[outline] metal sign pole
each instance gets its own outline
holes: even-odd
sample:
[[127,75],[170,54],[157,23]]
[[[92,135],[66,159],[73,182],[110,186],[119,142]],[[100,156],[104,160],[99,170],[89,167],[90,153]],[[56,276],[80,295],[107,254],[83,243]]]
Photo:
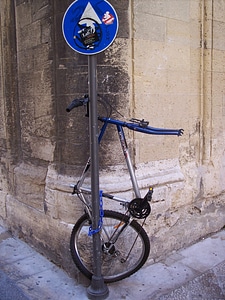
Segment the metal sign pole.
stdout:
[[[92,56],[88,56],[88,64],[89,86],[89,97],[90,101],[89,120],[90,143],[91,159],[91,179],[92,201],[92,230],[98,229],[100,215],[99,202],[99,166],[98,143],[98,127],[97,104],[97,55]],[[102,251],[101,246],[100,235],[98,231],[97,233],[93,234],[93,268],[94,270],[90,286],[87,291],[89,299],[105,299],[109,293],[108,288],[104,282],[101,272],[101,255]]]
[[[112,44],[116,37],[118,29],[118,17],[112,5],[106,0],[75,0],[68,8],[65,13],[63,18],[62,27],[63,35],[68,45],[75,51],[81,54],[88,55],[89,92],[90,103],[89,120],[89,124],[91,160],[91,178],[92,200],[92,225],[93,233],[97,228],[98,230],[100,214],[99,176],[98,138],[97,100],[97,82],[96,78],[97,70],[97,59],[96,54],[104,51]],[[95,232],[93,235],[93,274],[90,287],[88,289],[88,295],[90,299],[105,299],[108,295],[109,292],[107,287],[101,274],[101,255],[102,251],[101,247],[100,234]]]

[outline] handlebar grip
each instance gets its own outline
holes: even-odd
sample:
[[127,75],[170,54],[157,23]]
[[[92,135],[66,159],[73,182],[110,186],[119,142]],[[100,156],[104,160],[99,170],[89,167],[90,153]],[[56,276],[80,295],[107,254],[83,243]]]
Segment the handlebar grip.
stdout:
[[88,97],[83,97],[85,98],[78,99],[74,99],[69,105],[66,109],[67,112],[69,112],[76,107],[82,106],[88,102]]

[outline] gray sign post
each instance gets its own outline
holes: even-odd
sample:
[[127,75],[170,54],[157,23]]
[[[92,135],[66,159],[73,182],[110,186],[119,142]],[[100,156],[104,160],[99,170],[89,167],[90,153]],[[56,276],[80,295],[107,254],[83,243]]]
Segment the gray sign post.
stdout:
[[[90,102],[89,119],[90,139],[91,161],[91,179],[92,201],[92,227],[93,231],[98,229],[99,223],[100,214],[99,191],[99,171],[98,130],[97,103],[97,62],[96,64],[97,58],[96,56],[88,56],[89,78],[89,96]],[[91,284],[87,291],[90,299],[105,299],[108,295],[108,289],[104,282],[103,278],[101,274],[101,257],[102,251],[101,246],[100,235],[98,231],[97,233],[93,234],[93,259],[94,273],[92,277]]]
[[104,0],[75,0],[68,8],[63,18],[62,27],[64,37],[67,43],[72,49],[81,54],[88,55],[88,70],[90,106],[89,115],[90,148],[91,154],[91,168],[92,212],[93,249],[93,274],[90,286],[87,291],[89,299],[105,299],[109,292],[101,273],[102,254],[99,223],[100,215],[99,175],[99,161],[98,138],[98,126],[97,103],[97,54],[108,48],[113,42],[117,34],[118,28],[118,18],[114,9],[108,1]]

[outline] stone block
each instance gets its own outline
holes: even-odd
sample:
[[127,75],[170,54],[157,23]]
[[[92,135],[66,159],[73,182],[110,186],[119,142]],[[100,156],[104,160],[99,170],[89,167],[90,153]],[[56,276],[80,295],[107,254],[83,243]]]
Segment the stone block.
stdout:
[[168,93],[176,95],[176,94],[180,95],[184,95],[188,93],[189,90],[190,92],[190,75],[187,73],[180,71],[172,71],[168,73],[168,84],[167,89]]
[[[18,49],[19,51],[23,51],[25,49],[29,49],[33,47],[38,46],[41,42],[41,23],[42,22],[38,21],[34,23],[32,23],[28,26],[23,27],[18,30]],[[22,18],[25,16],[17,16]]]
[[201,5],[202,4],[201,2],[197,0],[198,1],[194,0],[190,0],[189,3],[190,1],[190,14],[191,20],[197,20],[199,21],[201,17],[201,7],[202,9]]
[[141,41],[137,40],[138,41],[134,41],[134,51],[136,58],[134,61],[134,76],[138,75],[143,77],[144,80],[147,76],[147,78],[151,78],[152,72],[156,71],[165,70],[166,70],[168,65],[166,48],[164,43],[154,41],[142,40]]
[[51,64],[46,66],[40,71],[36,71],[33,73],[32,80],[32,87],[33,95],[41,95],[45,96],[53,94],[52,93],[52,86],[51,88],[52,80],[52,73]]
[[15,194],[17,199],[23,204],[34,208],[42,212],[44,208],[44,196],[46,172],[46,168],[39,166],[31,165],[23,163],[16,167],[14,171],[15,172],[14,183]]
[[[191,23],[189,24],[190,36],[191,47],[195,49],[198,49],[203,45],[201,44],[205,42],[202,39],[202,25],[199,21],[198,19],[196,20],[191,20]],[[199,64],[198,65],[199,67]]]
[[36,137],[32,137],[31,136],[29,146],[30,144],[31,154],[30,152],[31,157],[46,161],[50,162],[53,161],[54,157],[55,146],[55,142],[50,140],[51,139],[43,138],[42,136],[38,136]]
[[4,219],[4,221],[7,217],[6,201],[7,193],[4,191],[0,190],[0,218]]
[[213,63],[214,71],[216,72],[223,73],[224,75],[225,69],[225,61],[224,52],[220,50],[214,49]]
[[[33,65],[33,71],[39,72],[37,71],[43,72],[45,69],[45,73],[47,70],[51,70],[51,68],[53,68],[52,62],[51,47],[52,46],[47,43],[43,43],[45,44],[37,45],[39,46],[33,48],[31,52],[32,52],[33,56],[33,61],[32,59]],[[23,51],[22,54],[20,55],[23,55]],[[23,67],[23,65],[20,66]],[[28,51],[30,51],[29,49]],[[27,52],[26,50],[25,52]]]
[[25,27],[30,25],[32,22],[31,5],[31,3],[22,1],[22,3],[17,3],[16,6],[16,10],[15,8],[17,27],[19,29],[21,29]]
[[168,69],[174,71],[178,71],[189,72],[190,68],[190,40],[188,44],[182,44],[178,46],[179,45],[173,44],[167,44],[165,50],[165,55],[167,55],[167,65]]
[[134,11],[143,14],[149,14],[147,15],[153,14],[151,15],[165,16],[166,12],[166,8],[165,1],[163,0],[151,1],[145,0],[141,1],[135,0],[134,3]]
[[35,52],[34,54],[34,49],[28,49],[25,51],[20,51],[20,53],[18,55],[18,68],[21,73],[25,74],[33,72],[34,68],[34,57],[36,57]]
[[213,10],[213,14],[214,20],[221,22],[224,22],[224,18],[225,4],[223,0],[219,0],[215,3],[217,4],[213,6],[214,12]]
[[167,22],[167,35],[166,35],[168,43],[173,43],[173,45],[179,44],[186,45],[188,46],[190,43],[190,33],[191,35],[190,28],[190,23],[188,22],[180,21],[172,19],[168,19]]
[[40,1],[36,1],[32,2],[31,9],[32,16],[32,20],[33,22],[37,20],[44,19],[50,15],[52,14],[52,9],[51,2],[48,0],[44,0]]
[[41,44],[48,44],[48,46],[52,46],[53,42],[54,35],[52,31],[52,17],[50,13],[50,17],[45,19],[42,19],[41,24]]
[[190,1],[184,0],[168,0],[164,5],[166,6],[165,15],[168,19],[169,18],[177,20],[180,20],[185,22],[189,22],[190,20]]
[[225,25],[224,22],[220,22],[214,21],[213,24],[213,48],[217,50],[221,50],[224,51],[225,49],[225,42],[223,38],[222,37],[225,29]]
[[[165,41],[166,33],[166,19],[161,17],[148,14],[144,14],[137,12],[134,16],[134,38],[135,40],[139,40],[140,46],[141,44],[141,40],[158,41],[162,42]],[[145,20],[147,19],[147,22]]]

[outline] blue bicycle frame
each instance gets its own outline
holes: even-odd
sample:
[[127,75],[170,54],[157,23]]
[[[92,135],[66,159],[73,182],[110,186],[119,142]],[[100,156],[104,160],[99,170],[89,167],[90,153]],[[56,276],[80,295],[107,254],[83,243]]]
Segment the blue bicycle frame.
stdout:
[[[125,122],[107,117],[98,117],[99,121],[104,122],[100,130],[98,140],[99,145],[107,128],[108,124],[116,125],[123,153],[126,161],[130,176],[133,188],[136,198],[141,198],[141,196],[137,181],[132,163],[130,157],[124,132],[123,128],[125,127],[129,129],[134,131],[139,132],[146,134],[161,135],[174,135],[181,136],[183,133],[183,129],[177,129],[179,130],[171,129],[156,128],[154,127],[148,126],[149,122],[142,120],[135,119],[131,119],[130,122]],[[79,99],[74,99],[67,108],[66,111],[70,112],[73,108],[85,105],[87,105],[87,117],[88,115],[88,105],[89,99],[87,94],[83,98]],[[70,186],[74,188],[74,195],[78,191],[80,191],[85,178],[85,176],[89,168],[90,168],[91,162],[90,158],[89,158],[84,169],[82,174],[77,184]],[[108,199],[113,199],[120,202],[124,202],[124,200],[109,194],[103,193],[103,197],[110,198]],[[82,188],[84,192],[85,191],[90,192],[90,189]]]
[[108,124],[112,124],[116,126],[122,149],[127,165],[129,172],[132,184],[135,194],[136,198],[141,198],[141,196],[134,170],[128,149],[123,127],[125,127],[131,130],[147,134],[162,135],[175,135],[179,136],[183,134],[183,130],[182,129],[176,130],[172,129],[168,129],[156,128],[148,126],[148,122],[146,122],[138,120],[139,121],[138,123],[134,122],[125,122],[118,120],[104,117],[100,117],[98,118],[102,123],[103,121],[103,125],[100,131],[99,137],[98,140],[100,144]]

